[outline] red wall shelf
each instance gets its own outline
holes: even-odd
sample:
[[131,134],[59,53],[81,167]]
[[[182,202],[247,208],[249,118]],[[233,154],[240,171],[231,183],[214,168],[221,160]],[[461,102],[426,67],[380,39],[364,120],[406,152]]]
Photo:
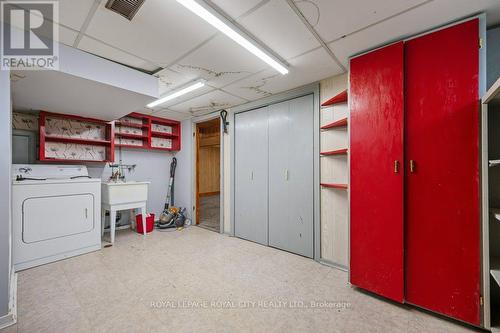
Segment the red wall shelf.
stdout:
[[321,183],[320,185],[323,187],[329,188],[342,189],[348,189],[348,185],[347,184],[343,184],[325,183]]
[[330,151],[322,152],[321,151],[320,155],[325,156],[340,155],[344,155],[348,153],[348,149],[341,149],[339,150]]
[[39,157],[40,161],[54,162],[92,162],[101,163],[114,161],[114,123],[91,118],[87,118],[78,116],[52,113],[45,111],[41,111],[39,118],[39,137],[40,141],[39,152]]
[[345,90],[321,104],[321,106],[330,106],[335,104],[344,103],[348,101],[348,94],[347,90]]
[[[116,132],[117,140],[116,147],[127,148],[146,149],[150,149],[168,151],[179,151],[181,147],[181,135],[180,122],[173,120],[137,113],[132,113],[115,122],[118,128],[123,127],[128,127],[137,128],[142,130],[142,134],[135,134],[119,132]],[[142,140],[142,144],[138,145],[130,143],[125,139]]]
[[348,123],[348,119],[347,118],[343,118],[343,119],[338,120],[323,126],[320,128],[323,130],[340,127],[344,127],[347,126]]
[[141,139],[148,138],[148,135],[141,135],[125,133],[115,132],[115,136],[118,137],[130,138]]

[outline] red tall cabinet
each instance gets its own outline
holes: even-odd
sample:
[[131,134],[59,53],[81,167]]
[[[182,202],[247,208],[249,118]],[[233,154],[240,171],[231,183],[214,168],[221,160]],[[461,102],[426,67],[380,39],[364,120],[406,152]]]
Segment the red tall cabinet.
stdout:
[[405,41],[399,42],[352,59],[350,66],[350,94],[351,98],[350,143],[351,186],[350,223],[350,280],[352,284],[399,302],[405,302],[476,325],[481,325],[480,219],[479,146],[479,24],[478,18]]

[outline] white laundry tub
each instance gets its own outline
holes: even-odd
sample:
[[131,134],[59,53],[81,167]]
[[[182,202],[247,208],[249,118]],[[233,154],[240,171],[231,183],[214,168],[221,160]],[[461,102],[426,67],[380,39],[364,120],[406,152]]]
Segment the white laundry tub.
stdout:
[[135,181],[128,181],[126,182],[108,182],[102,183],[101,188],[101,195],[102,203],[108,205],[115,205],[131,203],[136,202],[146,202],[148,195],[148,189],[150,182],[146,181],[137,182]]

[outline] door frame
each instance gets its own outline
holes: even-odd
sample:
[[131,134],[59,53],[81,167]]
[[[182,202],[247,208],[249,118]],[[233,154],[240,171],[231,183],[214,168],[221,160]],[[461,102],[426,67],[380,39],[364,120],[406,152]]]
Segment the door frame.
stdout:
[[314,156],[313,163],[313,252],[314,252],[313,259],[320,262],[320,240],[320,159],[320,108],[319,103],[320,99],[319,92],[319,82],[315,82],[310,84],[281,93],[267,97],[232,108],[228,114],[230,123],[228,128],[229,134],[230,164],[230,215],[231,219],[230,224],[231,226],[230,235],[235,237],[235,145],[235,131],[234,126],[235,118],[235,114],[254,110],[259,108],[308,95],[313,95],[313,124],[314,128],[313,133],[313,152]]
[[[197,130],[197,124],[215,119],[220,117],[220,111],[216,111],[205,115],[195,117],[191,119],[193,140],[192,141],[192,159],[194,162],[194,166],[192,169],[192,176],[194,181],[192,183],[192,200],[193,204],[192,217],[193,225],[196,225],[196,221],[198,220],[198,211],[199,207],[197,192],[197,176],[198,164],[197,147],[198,143]],[[220,185],[219,189],[220,193],[219,202],[220,216],[219,220],[220,226],[219,231],[220,235],[224,233],[224,200],[225,194],[223,190],[224,188],[224,135],[222,119],[221,119],[219,128],[220,134]]]

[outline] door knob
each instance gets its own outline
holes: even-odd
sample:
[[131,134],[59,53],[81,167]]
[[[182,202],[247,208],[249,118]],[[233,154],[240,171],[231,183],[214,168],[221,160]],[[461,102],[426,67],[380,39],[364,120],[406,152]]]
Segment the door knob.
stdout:
[[410,172],[413,173],[415,172],[416,168],[416,164],[414,160],[410,160]]
[[399,160],[395,160],[394,163],[394,173],[399,173]]

